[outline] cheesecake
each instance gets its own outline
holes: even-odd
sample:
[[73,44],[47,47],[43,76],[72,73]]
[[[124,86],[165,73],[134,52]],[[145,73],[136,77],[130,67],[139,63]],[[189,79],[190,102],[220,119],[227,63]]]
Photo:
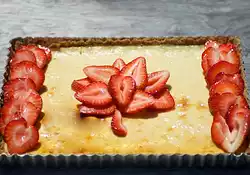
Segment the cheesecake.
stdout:
[[248,132],[248,122],[249,111],[245,93],[245,84],[240,71],[240,56],[232,44],[224,43],[208,40],[203,44],[195,44],[181,45],[175,44],[129,45],[97,45],[61,46],[55,49],[40,45],[25,45],[13,52],[9,63],[10,71],[8,81],[3,85],[4,103],[1,111],[0,130],[4,138],[3,145],[3,153],[12,154],[111,154],[215,154],[229,152],[234,152],[243,144]]

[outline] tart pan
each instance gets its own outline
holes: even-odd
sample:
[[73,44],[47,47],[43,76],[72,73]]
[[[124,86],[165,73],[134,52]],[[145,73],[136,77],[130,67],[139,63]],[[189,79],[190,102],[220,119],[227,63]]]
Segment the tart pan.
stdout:
[[[33,166],[52,167],[54,168],[59,167],[73,167],[100,168],[117,167],[158,168],[176,168],[199,167],[244,167],[250,165],[250,157],[247,153],[233,154],[198,154],[194,155],[182,154],[106,154],[97,154],[65,155],[61,154],[57,155],[31,155],[27,154],[23,155],[8,155],[3,152],[3,140],[0,138],[0,166],[14,166],[29,167]],[[244,64],[241,51],[240,42],[240,38],[233,36],[201,36],[199,37],[151,37],[129,38],[72,38],[62,37],[58,38],[38,37],[15,38],[10,41],[9,53],[5,69],[3,84],[8,80],[9,72],[9,61],[11,56],[16,49],[23,45],[32,44],[45,46],[55,50],[62,47],[96,46],[107,46],[118,45],[122,46],[129,45],[204,45],[207,40],[214,40],[220,43],[225,43],[230,42],[236,45],[238,53],[241,59],[241,73],[245,83],[245,96],[249,104],[249,97],[247,88]],[[3,104],[3,94],[1,94],[0,101],[1,107]]]

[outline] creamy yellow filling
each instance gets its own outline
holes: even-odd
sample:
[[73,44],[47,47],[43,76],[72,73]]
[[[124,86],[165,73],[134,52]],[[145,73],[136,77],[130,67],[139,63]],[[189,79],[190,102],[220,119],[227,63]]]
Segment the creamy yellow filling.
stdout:
[[[202,72],[201,63],[201,55],[203,50],[203,46],[127,46],[125,47],[113,46],[111,47],[93,47],[71,48],[63,48],[58,51],[53,52],[53,57],[46,72],[46,78],[44,84],[48,89],[42,95],[44,116],[40,122],[41,124],[39,131],[40,135],[40,148],[30,153],[35,154],[46,154],[50,153],[57,154],[62,153],[66,154],[89,153],[118,153],[122,154],[133,153],[183,153],[192,154],[219,153],[223,151],[215,146],[211,139],[210,129],[213,119],[208,108],[208,92]],[[170,73],[168,84],[172,86],[171,92],[176,102],[176,109],[170,112],[158,113],[146,113],[138,115],[137,118],[123,118],[123,122],[129,131],[127,137],[118,137],[113,134],[110,126],[111,118],[99,119],[94,117],[80,118],[78,110],[76,106],[80,103],[73,97],[74,93],[71,89],[71,84],[73,80],[86,77],[82,70],[85,66],[94,65],[111,65],[116,58],[121,57],[126,63],[139,56],[144,56],[147,61],[147,67],[148,73],[161,70],[168,70]]]

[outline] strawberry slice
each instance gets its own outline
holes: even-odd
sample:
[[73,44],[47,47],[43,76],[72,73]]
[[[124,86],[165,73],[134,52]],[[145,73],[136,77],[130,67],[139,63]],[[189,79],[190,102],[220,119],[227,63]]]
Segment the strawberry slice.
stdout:
[[8,150],[10,154],[21,154],[31,150],[32,149],[38,144],[39,136],[38,130],[33,126],[28,126],[26,121],[22,118],[18,120],[14,120],[7,124],[7,125],[4,132],[4,139],[7,144]]
[[241,108],[249,108],[248,103],[246,99],[243,95],[239,95],[241,96],[237,96],[237,98],[235,104],[236,105]]
[[153,96],[152,96],[149,94],[143,91],[139,90],[137,90],[134,95],[132,100],[129,105],[125,108],[124,112],[129,114],[133,114],[139,112],[140,112],[145,109],[153,105],[154,104],[154,100]]
[[31,89],[36,90],[36,86],[32,80],[28,78],[18,78],[11,80],[5,83],[3,87],[4,96],[4,100],[5,102],[9,100],[9,98],[13,95],[14,91],[22,90],[26,90]]
[[48,62],[46,54],[44,50],[45,49],[41,49],[37,46],[33,45],[26,45],[28,46],[23,46],[22,45],[21,50],[27,50],[33,52],[34,56],[35,54],[37,66],[40,68],[44,68],[44,67]]
[[21,103],[13,99],[11,99],[8,103],[4,104],[1,111],[2,119],[2,121],[0,125],[1,131],[3,132],[5,127],[10,121],[15,120],[22,118],[24,118],[26,121],[28,125],[34,125],[38,118],[39,114],[36,108],[32,103],[28,102]]
[[85,87],[91,83],[91,82],[89,78],[82,78],[84,79],[75,80],[72,82],[71,87],[73,91],[77,92],[82,91]]
[[220,60],[229,62],[230,63],[234,64],[238,66],[240,65],[240,59],[236,51],[234,50],[230,50],[229,52],[223,51],[220,52]]
[[246,115],[247,117],[248,118],[249,118],[250,112],[248,107],[239,105],[237,104],[233,105],[232,105],[229,110],[227,116],[227,121],[230,131],[231,131],[236,127],[234,121],[235,118],[237,117],[238,113],[242,113]]
[[[203,70],[205,73],[215,64],[220,61],[220,54],[217,49],[213,48],[214,47],[210,47],[206,49],[202,54],[202,66]],[[203,63],[206,61],[206,64]]]
[[17,50],[12,58],[11,57],[10,64],[11,66],[15,66],[14,65],[23,61],[29,61],[34,63],[35,65],[36,63],[36,58],[34,54],[33,53],[33,52],[26,50]]
[[215,94],[211,97],[210,97],[208,101],[209,107],[212,113],[213,114],[214,114],[218,113],[224,117],[226,117],[226,115],[229,109],[235,102],[237,98],[237,96],[231,93],[230,93],[226,92],[228,93],[219,94]]
[[44,51],[47,57],[47,63],[49,63],[50,62],[52,58],[52,54],[50,49],[48,47],[40,46],[41,45],[37,46]]
[[126,64],[123,59],[119,58],[117,58],[113,64],[112,66],[118,68],[116,69],[122,70],[122,69]]
[[231,118],[229,122],[233,124],[233,128],[231,132],[230,131],[228,126],[224,118],[218,113],[215,114],[211,129],[211,133],[212,139],[216,145],[220,147],[225,151],[231,153],[235,152],[241,145],[246,137],[248,130],[248,119],[246,114],[241,112],[240,111],[237,115]]
[[133,78],[129,76],[116,75],[112,75],[110,80],[109,83],[109,91],[115,101],[118,105],[118,106],[123,107],[127,106],[129,104],[133,97],[133,95],[136,89],[135,82]]
[[243,92],[245,87],[244,82],[244,81],[241,76],[240,74],[236,74],[230,75],[232,74],[226,74],[222,72],[218,74],[215,78],[214,82],[217,82],[223,80],[229,81],[236,84],[239,88],[241,92],[242,91]]
[[82,105],[79,106],[80,113],[87,115],[103,115],[105,116],[113,114],[115,112],[116,106],[112,104],[108,106],[102,107],[97,107],[87,106],[82,104]]
[[211,40],[209,40],[203,45],[205,45],[205,49],[209,48],[210,47],[217,49],[219,48],[219,44],[215,41]]
[[108,91],[108,87],[105,83],[101,82],[93,82],[85,87],[83,91],[77,91],[75,94],[75,98],[79,101],[85,104],[85,105],[89,105],[97,107],[100,106],[105,106],[112,102],[112,98]]
[[112,66],[88,66],[84,68],[83,71],[90,80],[95,82],[96,81],[100,81],[106,83],[107,85],[109,81],[111,76],[114,75],[119,74],[120,70]]
[[33,63],[28,61],[26,61],[16,64],[12,67],[11,66],[10,75],[10,80],[12,80],[18,78],[29,78],[34,82],[36,86],[36,90],[38,91],[42,86],[45,79],[45,75],[43,70],[39,68]]
[[214,82],[215,78],[218,74],[222,72],[226,74],[235,74],[239,72],[239,68],[238,66],[225,61],[221,61],[217,63],[212,66],[208,71],[206,77],[207,82],[210,87]]
[[117,136],[121,136],[123,137],[127,135],[127,128],[123,125],[122,120],[122,116],[120,111],[119,110],[115,110],[115,111],[112,117],[111,126],[113,133],[117,135]]
[[13,95],[9,98],[17,101],[20,103],[30,102],[31,103],[35,106],[38,112],[40,113],[42,108],[42,99],[40,95],[34,90],[32,89],[28,89],[30,90],[23,90],[15,91],[14,90]]
[[228,43],[224,44],[220,44],[219,47],[219,51],[222,52],[227,52],[227,53],[231,51],[231,50],[235,50],[236,48],[237,47],[233,44],[231,43]]
[[121,74],[125,76],[130,76],[135,80],[137,89],[143,89],[147,84],[147,74],[146,63],[146,59],[143,57],[138,57],[130,62],[121,70]]
[[153,105],[149,107],[151,108],[149,109],[164,110],[170,110],[174,108],[175,107],[175,103],[174,99],[167,88],[164,89],[160,92],[155,95],[154,96],[155,101]]
[[237,95],[239,95],[243,93],[237,85],[229,81],[225,80],[220,80],[222,81],[216,82],[211,86],[209,91],[209,95],[212,96],[217,93],[218,94],[222,94],[227,92]]
[[154,72],[148,75],[148,81],[147,85],[145,89],[145,93],[146,92],[150,94],[154,94],[162,90],[165,86],[169,78],[170,74],[167,70],[162,70],[164,71],[160,71]]

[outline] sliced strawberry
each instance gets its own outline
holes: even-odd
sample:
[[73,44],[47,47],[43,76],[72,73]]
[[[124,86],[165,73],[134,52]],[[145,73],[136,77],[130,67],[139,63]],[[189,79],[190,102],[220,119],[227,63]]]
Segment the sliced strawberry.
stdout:
[[249,108],[248,103],[246,99],[243,95],[239,95],[241,96],[237,96],[237,98],[235,102],[235,106],[236,105],[241,108]]
[[175,103],[174,99],[167,88],[165,88],[165,89],[155,95],[154,96],[155,101],[153,105],[149,107],[151,108],[149,109],[164,110],[170,110],[174,108],[175,107]]
[[206,49],[202,54],[202,61],[206,60],[207,62],[207,67],[205,67],[203,68],[205,73],[209,70],[208,69],[221,60],[218,59],[220,59],[220,55],[217,49],[213,48],[214,47],[210,47]]
[[36,85],[36,90],[39,90],[42,86],[45,79],[45,75],[43,70],[37,67],[34,63],[26,61],[19,63],[14,65],[11,69],[10,72],[10,80],[12,80],[18,78],[30,78]]
[[114,75],[119,74],[120,70],[112,66],[88,66],[84,68],[83,71],[86,75],[91,81],[100,81],[106,83],[107,85],[109,81],[111,76]]
[[122,69],[126,64],[123,59],[119,58],[117,58],[113,64],[112,66],[118,68],[116,69],[122,70]]
[[147,84],[147,74],[146,63],[146,59],[143,57],[138,57],[130,62],[121,70],[121,74],[125,76],[130,76],[135,80],[137,89],[143,89]]
[[235,45],[230,43],[225,43],[227,44],[220,44],[219,47],[219,51],[222,52],[227,52],[227,53],[231,51],[231,50],[235,50],[236,48],[236,46]]
[[52,58],[52,54],[50,49],[48,47],[38,46],[38,47],[44,51],[47,57],[47,63],[49,63],[50,62]]
[[206,49],[210,47],[214,47],[212,48],[218,49],[219,48],[219,44],[215,41],[209,40],[205,43],[205,49]]
[[249,118],[250,113],[249,108],[240,106],[241,105],[236,104],[234,105],[232,105],[229,110],[228,113],[227,117],[227,121],[230,131],[232,131],[235,127],[235,125],[234,120],[236,116],[237,118],[238,113],[242,113],[246,115],[247,118]]
[[24,90],[14,91],[12,97],[11,95],[10,99],[13,99],[19,102],[20,103],[30,102],[31,103],[35,106],[38,112],[40,113],[42,108],[42,99],[40,95],[34,90],[32,89],[28,89],[30,90]]
[[2,117],[0,117],[0,132],[3,136],[4,132],[4,130],[6,126],[6,124],[4,122]]
[[152,94],[154,94],[162,90],[165,86],[169,78],[170,74],[167,70],[162,70],[164,71],[160,71],[154,72],[148,75],[148,81],[147,85],[145,89],[145,92]]
[[2,118],[2,122],[0,127],[3,128],[7,125],[10,121],[15,120],[22,118],[24,118],[27,122],[28,125],[34,125],[39,115],[39,114],[36,108],[32,103],[28,102],[21,103],[15,100],[16,99],[12,99],[7,103],[3,105],[1,112]]
[[26,121],[22,118],[18,120],[14,120],[7,124],[7,125],[4,132],[4,139],[7,144],[8,150],[10,154],[21,154],[31,150],[32,149],[38,144],[39,136],[38,130],[33,126],[28,126]]
[[127,128],[123,125],[122,120],[122,116],[120,111],[119,110],[115,110],[115,111],[112,117],[111,126],[112,130],[116,135],[121,136],[126,136],[127,134]]
[[221,61],[217,63],[210,68],[207,73],[206,78],[208,85],[211,86],[214,82],[215,78],[218,74],[222,72],[226,74],[235,74],[239,72],[239,68],[238,66],[225,61]]
[[118,106],[123,107],[127,106],[131,101],[133,97],[133,95],[136,89],[135,82],[133,78],[129,76],[116,75],[112,75],[110,80],[109,83],[109,91],[115,101],[118,105]]
[[113,114],[115,112],[116,106],[112,104],[111,105],[103,107],[93,107],[84,105],[80,105],[79,107],[80,113],[87,115],[105,115],[105,116]]
[[[204,57],[202,53],[202,61],[201,64],[204,74],[206,74],[209,68],[210,68],[208,64],[208,61],[206,56],[205,55]],[[203,53],[204,53],[204,52],[203,51]]]
[[244,82],[244,80],[242,78],[240,74],[235,74],[231,75],[232,74],[226,74],[222,72],[218,74],[215,79],[214,82],[217,82],[223,80],[229,81],[236,84],[239,88],[241,92],[242,91],[243,92],[245,87]]
[[71,85],[72,90],[76,92],[82,91],[85,87],[91,83],[90,79],[88,78],[84,78],[82,79],[74,80]]
[[234,64],[238,66],[240,65],[240,59],[236,51],[234,50],[230,50],[229,52],[223,51],[220,52],[220,60],[229,62],[230,63]]
[[222,94],[227,92],[237,95],[239,95],[243,93],[237,85],[229,81],[225,80],[220,80],[222,81],[216,82],[211,86],[209,91],[209,95],[212,96],[217,93],[218,94]]
[[40,68],[44,68],[44,67],[48,62],[46,54],[44,50],[39,48],[38,46],[32,45],[26,45],[28,46],[23,46],[22,45],[21,50],[28,50],[32,52],[33,52],[34,56],[35,54],[37,66]]
[[17,50],[12,58],[11,57],[10,64],[11,66],[15,66],[14,65],[23,61],[29,61],[34,63],[35,65],[36,63],[36,58],[34,54],[32,54],[34,53],[28,50]]
[[4,96],[4,100],[5,102],[8,101],[9,97],[11,97],[12,96],[14,91],[23,90],[33,89],[36,90],[36,86],[32,80],[28,78],[18,78],[11,80],[5,83],[3,87]]
[[142,112],[141,111],[148,108],[154,104],[154,100],[153,96],[152,96],[149,94],[143,91],[139,90],[137,90],[134,95],[132,100],[129,105],[125,108],[124,112],[129,114],[133,114],[138,112]]
[[225,117],[230,107],[230,106],[234,104],[237,98],[237,96],[231,93],[225,93],[221,94],[215,94],[211,97],[210,97],[208,101],[209,107],[212,113],[212,114],[216,114],[218,112],[224,117]]
[[211,133],[212,139],[216,145],[217,145],[227,152],[232,153],[234,152],[240,147],[244,140],[247,134],[248,130],[248,120],[245,114],[243,113],[239,113],[231,119],[230,120],[233,125],[234,129],[230,132],[229,128],[224,118],[218,113],[216,113],[214,117],[214,118],[211,129]]
[[83,91],[77,91],[75,94],[75,98],[79,101],[87,105],[95,106],[105,106],[112,102],[112,98],[108,91],[108,87],[105,83],[101,82],[93,82],[85,87]]

